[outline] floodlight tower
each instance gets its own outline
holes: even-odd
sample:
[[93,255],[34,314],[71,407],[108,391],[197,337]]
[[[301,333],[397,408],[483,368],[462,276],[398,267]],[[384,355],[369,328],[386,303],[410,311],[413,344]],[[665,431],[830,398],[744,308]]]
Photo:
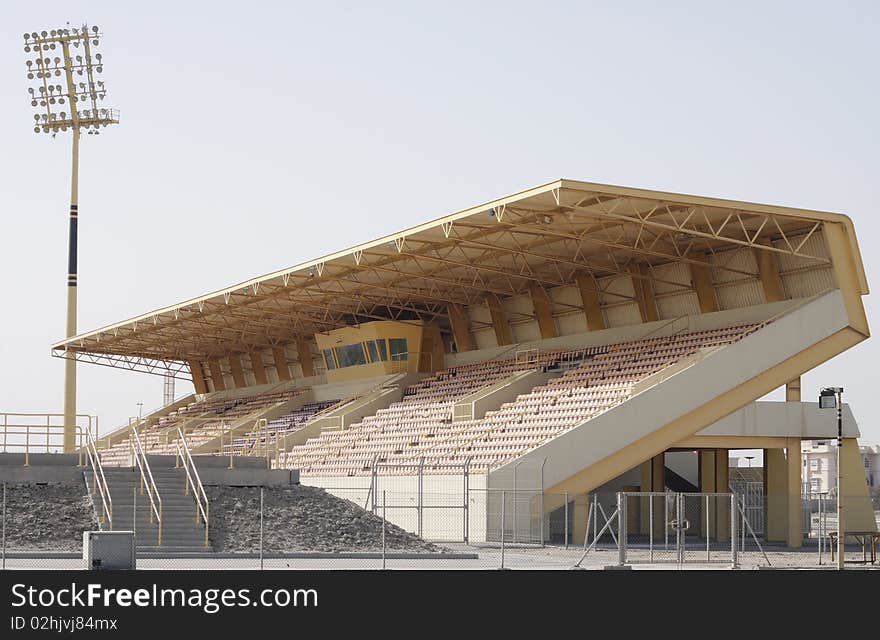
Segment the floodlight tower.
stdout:
[[[36,108],[34,116],[34,132],[39,133],[50,133],[54,139],[58,132],[72,131],[72,157],[69,224],[66,334],[68,338],[76,336],[77,322],[78,170],[79,140],[83,128],[89,136],[98,134],[102,128],[119,122],[118,111],[97,106],[107,96],[104,82],[94,78],[103,71],[102,55],[91,51],[100,44],[101,35],[98,26],[83,27],[68,27],[24,34],[24,51],[31,56],[27,60],[27,78],[35,84],[28,89],[32,106]],[[74,452],[76,444],[76,361],[72,355],[67,355],[65,362],[63,451]],[[60,84],[62,74],[65,85]]]

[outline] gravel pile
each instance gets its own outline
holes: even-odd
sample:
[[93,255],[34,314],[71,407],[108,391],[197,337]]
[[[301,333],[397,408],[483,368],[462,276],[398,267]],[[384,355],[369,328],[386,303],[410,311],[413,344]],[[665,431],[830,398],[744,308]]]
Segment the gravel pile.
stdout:
[[[290,488],[264,488],[264,552],[300,552],[304,551],[333,552],[381,551],[382,519],[363,509],[354,503],[334,496],[319,488],[298,485]],[[255,552],[259,550],[260,508],[260,489],[248,487],[211,487],[207,489],[210,505],[210,536],[212,545],[216,551],[238,551]],[[444,550],[390,523],[385,524],[386,551],[427,552],[438,552]]]
[[82,531],[87,530],[97,530],[98,526],[91,501],[80,484],[53,483],[49,484],[8,484],[6,488],[6,547],[11,550],[82,551]]

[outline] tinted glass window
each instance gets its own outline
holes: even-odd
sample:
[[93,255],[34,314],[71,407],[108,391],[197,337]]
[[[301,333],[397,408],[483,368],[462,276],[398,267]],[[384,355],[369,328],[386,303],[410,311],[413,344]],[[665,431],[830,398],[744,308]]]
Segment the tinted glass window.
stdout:
[[374,363],[379,361],[378,350],[376,345],[376,341],[371,340],[365,343],[369,356],[370,362]]
[[324,357],[327,369],[331,370],[336,368],[335,360],[331,349],[324,349],[323,352]]
[[408,351],[407,346],[407,339],[399,339],[391,338],[389,341],[390,352],[392,361],[397,360],[404,360],[408,357],[406,355]]
[[340,368],[366,364],[366,360],[362,344],[358,343],[356,344],[336,347],[335,350],[338,362]]

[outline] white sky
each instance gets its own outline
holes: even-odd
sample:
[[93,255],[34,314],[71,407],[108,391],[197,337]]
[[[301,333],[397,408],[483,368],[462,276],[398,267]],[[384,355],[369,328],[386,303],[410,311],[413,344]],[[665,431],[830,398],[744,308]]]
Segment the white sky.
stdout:
[[[89,20],[104,30],[105,79],[110,89],[106,105],[121,109],[122,123],[99,137],[83,136],[80,191],[79,329],[85,331],[198,295],[444,214],[560,177],[843,212],[854,218],[870,283],[880,249],[880,221],[873,208],[878,201],[878,3],[728,3],[421,3],[177,2],[42,1],[1,3],[0,10],[0,149],[2,314],[0,320],[0,411],[61,411],[63,362],[49,356],[49,345],[64,335],[67,216],[70,137],[33,134],[21,33]],[[162,378],[82,364],[79,369],[79,410],[100,415],[103,431],[161,402]],[[880,349],[870,340],[804,376],[803,396],[811,400],[822,385],[843,385],[867,442],[880,442],[880,409],[873,402]],[[878,310],[875,294],[864,298],[870,322]]]

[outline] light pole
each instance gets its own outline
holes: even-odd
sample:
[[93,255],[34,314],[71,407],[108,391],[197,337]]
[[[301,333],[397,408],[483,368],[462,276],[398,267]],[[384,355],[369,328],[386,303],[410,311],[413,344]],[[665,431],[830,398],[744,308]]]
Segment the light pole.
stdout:
[[843,498],[842,494],[843,474],[841,460],[843,434],[842,417],[842,387],[827,387],[820,390],[819,403],[820,409],[837,409],[837,426],[838,430],[837,441],[837,519],[838,523],[837,542],[837,561],[838,569],[844,569],[844,554],[845,544]]
[[[95,80],[95,76],[104,70],[101,53],[92,53],[92,49],[99,46],[101,35],[97,26],[68,27],[24,34],[24,51],[31,56],[26,61],[28,79],[33,81],[35,85],[28,88],[32,106],[36,108],[34,116],[34,132],[49,133],[54,138],[58,132],[72,131],[72,160],[69,219],[66,338],[76,336],[77,320],[78,172],[79,140],[83,128],[90,135],[98,134],[100,129],[119,122],[118,111],[98,107],[98,101],[105,99],[106,91],[103,81]],[[64,417],[63,450],[70,453],[75,449],[76,395],[76,367],[75,354],[65,354]],[[58,83],[64,75],[64,86]]]

